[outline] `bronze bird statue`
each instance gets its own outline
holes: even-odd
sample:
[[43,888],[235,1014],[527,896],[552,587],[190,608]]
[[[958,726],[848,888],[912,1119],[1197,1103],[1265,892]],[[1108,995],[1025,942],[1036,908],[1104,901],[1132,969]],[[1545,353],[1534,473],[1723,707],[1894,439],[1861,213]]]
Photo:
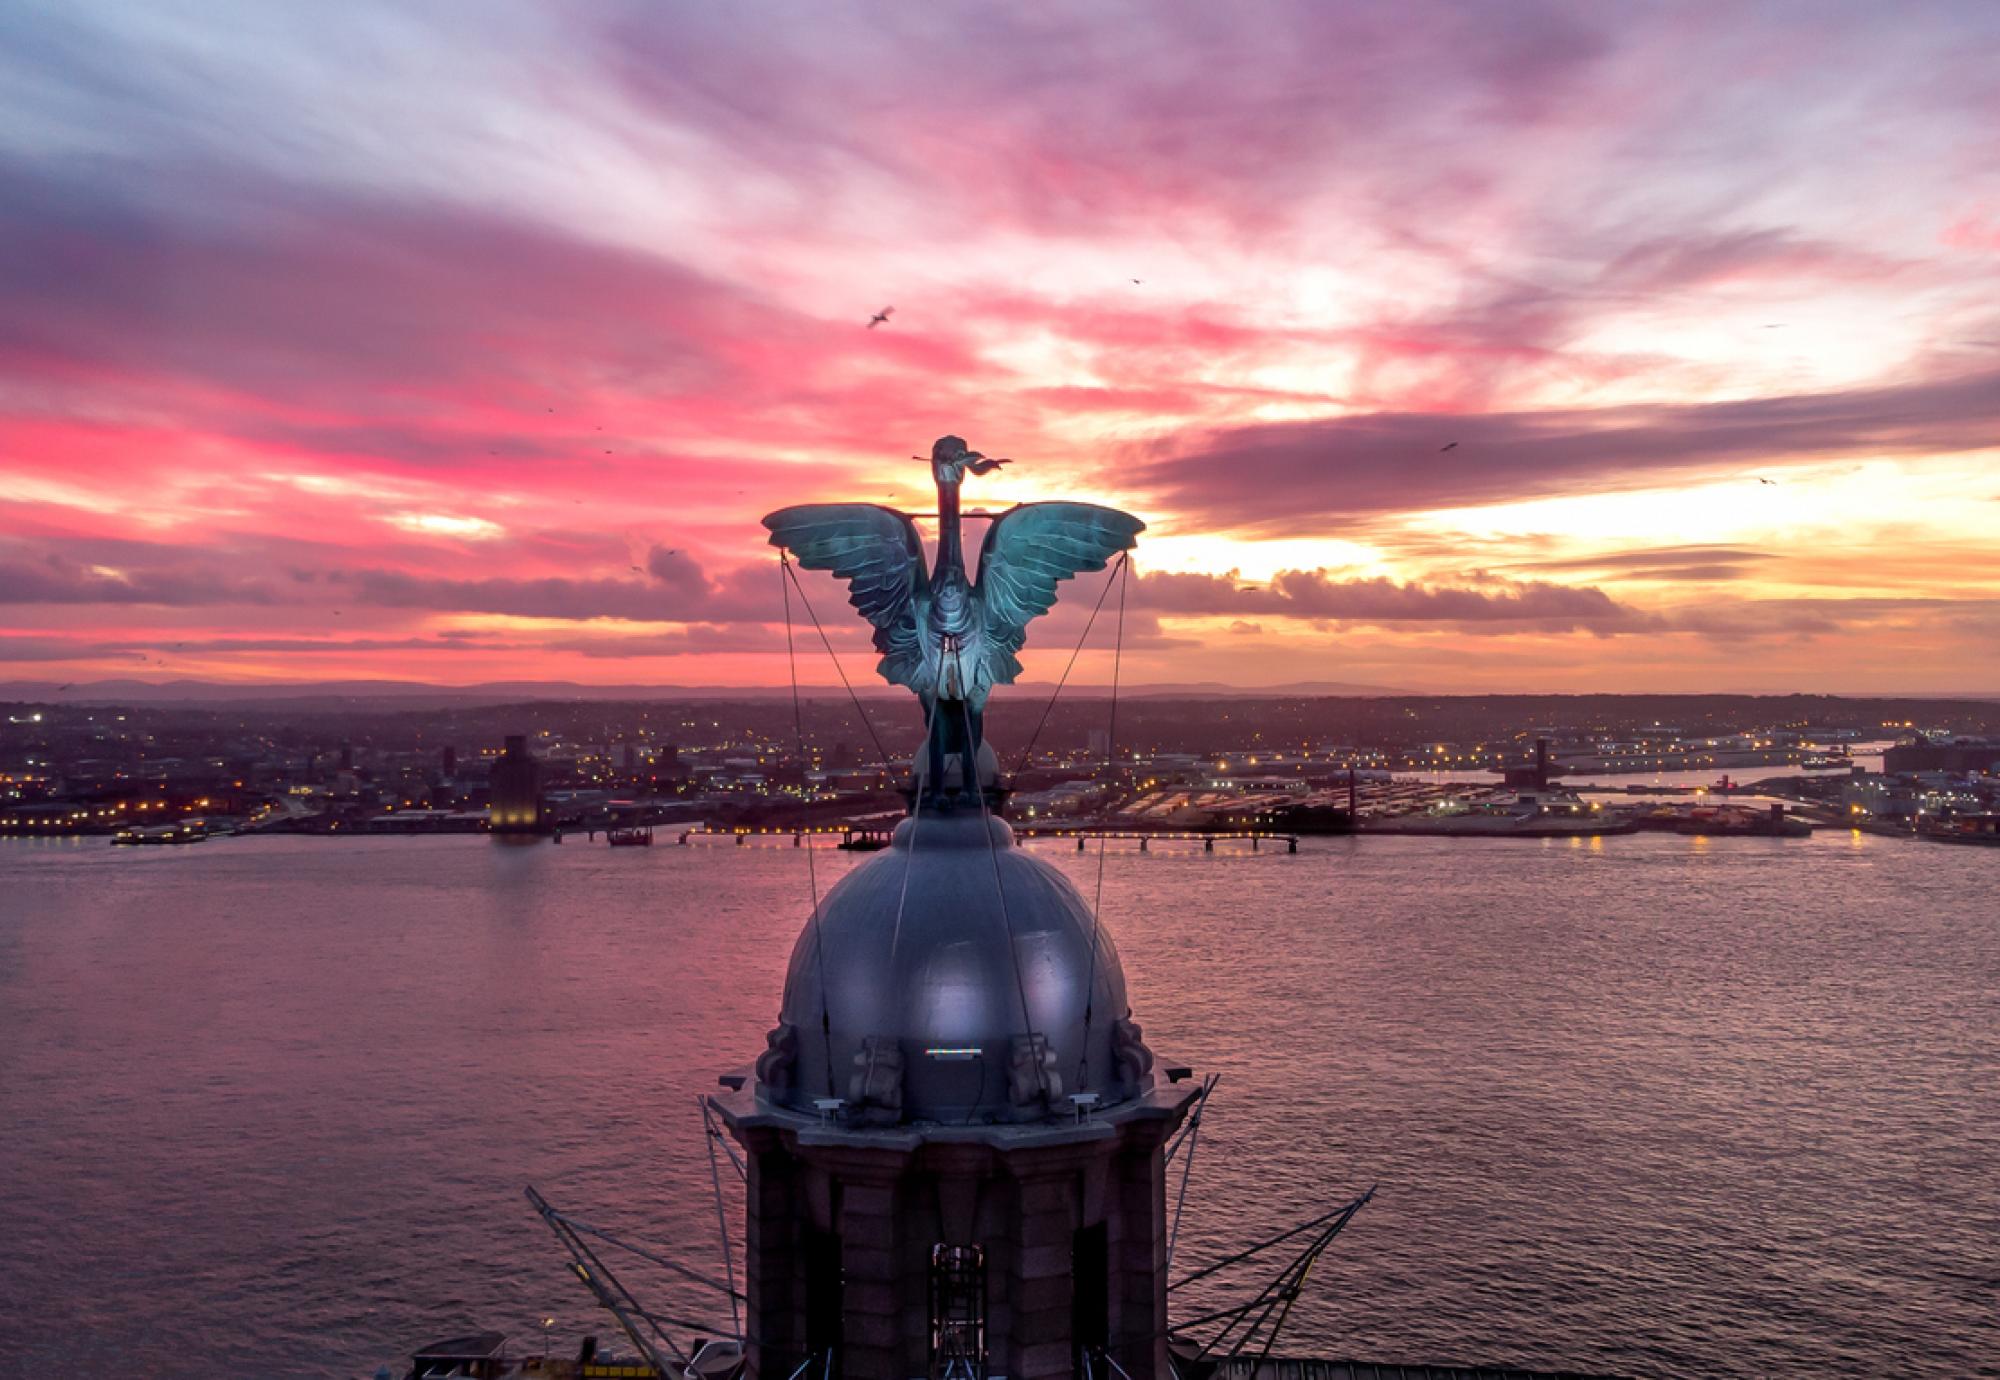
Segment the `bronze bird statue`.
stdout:
[[1059,582],[1105,567],[1112,557],[1131,548],[1146,524],[1128,513],[1091,504],[1055,501],[1017,505],[991,519],[973,574],[966,569],[961,536],[960,490],[965,474],[985,475],[1009,462],[973,451],[956,435],[937,440],[929,458],[938,493],[938,536],[935,560],[927,574],[922,541],[910,515],[876,504],[814,504],[785,508],[763,518],[772,544],[788,549],[804,569],[828,571],[849,585],[849,601],[873,626],[881,676],[916,692],[931,730],[932,763],[949,753],[964,755],[964,782],[975,782],[983,712],[993,685],[1013,682],[1022,670],[1018,657],[1030,622],[1054,606]]

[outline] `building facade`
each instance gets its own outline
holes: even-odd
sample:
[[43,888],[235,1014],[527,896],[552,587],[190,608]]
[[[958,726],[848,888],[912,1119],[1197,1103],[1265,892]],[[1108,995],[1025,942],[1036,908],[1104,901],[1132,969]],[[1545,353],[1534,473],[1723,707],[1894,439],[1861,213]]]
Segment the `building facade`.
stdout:
[[543,831],[546,821],[542,766],[529,750],[525,735],[508,735],[503,752],[493,763],[489,779],[489,825],[496,833],[537,833]]

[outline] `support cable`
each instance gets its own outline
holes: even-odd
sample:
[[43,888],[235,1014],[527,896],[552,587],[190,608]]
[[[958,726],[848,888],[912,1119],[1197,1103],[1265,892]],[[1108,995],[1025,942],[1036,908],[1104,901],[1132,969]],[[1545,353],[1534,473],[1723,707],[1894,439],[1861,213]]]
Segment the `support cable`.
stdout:
[[[837,1096],[832,1054],[829,1000],[825,972],[824,938],[820,923],[820,902],[816,879],[815,850],[809,846],[805,848],[812,904],[810,923],[812,927],[821,1001],[822,1043],[828,1096]],[[787,553],[781,548],[779,553],[788,663],[798,754],[803,774],[807,759],[797,673],[789,592],[796,582]],[[802,832],[807,822],[807,806],[802,791],[800,805],[800,825]]]
[[[978,742],[974,735],[968,699],[961,698],[959,702],[962,710],[973,780],[969,783],[979,803],[982,824],[988,847],[1008,950],[1023,1017],[1023,1031],[1030,1043],[1031,1055],[1035,1031],[1025,987],[1025,982],[1006,897],[996,838],[983,786],[978,779]],[[1046,1107],[1051,1095],[1044,1060],[1038,1056],[1034,1058],[1037,1081]],[[958,684],[962,694],[966,686],[960,654],[955,649],[954,656],[958,671]],[[1086,1019],[1086,1050],[1088,1028]]]
[[1285,1291],[1283,1305],[1265,1340],[1252,1375],[1263,1366],[1289,1318],[1290,1312],[1303,1291],[1325,1245],[1330,1244],[1331,1234],[1321,1244],[1321,1250],[1314,1251],[1299,1270],[1291,1287]]
[[632,1320],[632,1314],[645,1321],[685,1367],[692,1359],[676,1344],[661,1322],[696,1329],[703,1325],[676,1318],[662,1318],[645,1310],[582,1238],[531,1187],[527,1190],[530,1200],[572,1256],[571,1270],[616,1319],[631,1341],[662,1376],[669,1372],[664,1359]]
[[844,668],[810,602],[809,597],[797,574],[781,550],[781,563],[793,587],[798,590],[802,602],[864,727],[872,740],[885,770],[893,770],[893,763],[845,672]]
[[[1227,1352],[1228,1357],[1239,1357],[1271,1322],[1270,1331],[1265,1335],[1260,1360],[1267,1358],[1320,1256],[1374,1192],[1372,1187],[1367,1194],[1329,1215],[1295,1229],[1288,1236],[1319,1225],[1319,1231],[1253,1298],[1241,1303],[1229,1305],[1181,1323],[1170,1334],[1228,1319],[1223,1327],[1199,1347],[1195,1360],[1217,1351],[1248,1320],[1249,1327]],[[1258,1317],[1250,1322],[1253,1311]]]
[[[779,561],[789,581],[786,591],[788,659],[792,656],[789,592],[797,588],[802,603],[863,725],[875,746],[885,772],[894,773],[894,762],[882,742],[847,676],[803,585],[782,549]],[[894,958],[907,899],[910,873],[917,841],[915,823],[921,814],[925,783],[937,765],[928,762],[930,734],[935,713],[935,704],[926,712],[924,750],[927,770],[920,774],[911,768],[915,784],[911,837],[892,934],[890,958]],[[800,719],[796,670],[791,673],[796,723]],[[828,1093],[835,1096],[828,1034]],[[801,726],[798,730],[801,760],[805,755]],[[824,1026],[824,970],[822,957],[821,978]],[[815,898],[815,920],[817,916],[817,902]]]
[[731,1310],[733,1331],[739,1347],[745,1339],[734,1276],[733,1250],[728,1233],[726,1213],[719,1173],[719,1165],[715,1152],[715,1142],[706,1099],[698,1095],[696,1099],[706,1128],[709,1132],[704,1138],[708,1156],[718,1222],[718,1238],[724,1264]]
[[1236,1264],[1270,1247],[1322,1225],[1343,1214],[1351,1215],[1372,1200],[1376,1188],[1372,1186],[1360,1198],[1286,1230],[1232,1254],[1177,1281],[1170,1282],[1169,1289],[1174,1290]]
[[714,1143],[719,1144],[731,1163],[741,1182],[747,1182],[747,1168],[744,1161],[737,1153],[733,1145],[714,1126],[712,1121],[707,1114],[707,1106],[704,1102],[704,1120],[707,1125],[706,1133]]
[[907,903],[909,885],[919,840],[919,825],[927,784],[939,770],[937,762],[932,761],[932,734],[938,700],[934,697],[931,705],[926,708],[923,746],[920,750],[923,770],[918,771],[917,760],[913,760],[911,772],[913,790],[909,845],[905,852],[905,866],[902,873],[889,953],[889,964],[892,971]]
[[[1231,1359],[1241,1356],[1270,1321],[1270,1331],[1265,1335],[1258,1365],[1267,1358],[1315,1264],[1358,1207],[1352,1207],[1325,1229],[1283,1268],[1254,1303],[1263,1302],[1263,1311],[1227,1353]],[[1219,1348],[1223,1339],[1248,1315],[1247,1310],[1205,1346],[1204,1351]],[[1274,1310],[1278,1313],[1275,1322],[1270,1318]]]
[[1166,1273],[1171,1273],[1181,1219],[1195,1155],[1202,1118],[1210,1093],[1220,1078],[1220,1074],[1211,1074],[1205,1080],[1188,1134],[1187,1145],[1187,1156],[1183,1163],[1181,1183],[1178,1192],[1166,1252]]
[[547,1205],[543,1199],[544,1206],[538,1209],[549,1220],[573,1231],[595,1237],[609,1244],[670,1271],[693,1282],[721,1293],[730,1292],[724,1284],[670,1259],[635,1245]]
[[1024,769],[1076,662],[1114,581],[1122,574],[1129,561],[1129,554],[1121,552],[1117,566],[1108,575],[1083,631],[1072,651],[1055,689],[1044,707],[1040,720],[1017,761],[1016,774]]
[[[1083,1023],[1083,1038],[1077,1083],[1080,1089],[1087,1073],[1090,1029],[1094,1012],[1094,977],[1098,946],[1102,890],[1108,840],[1100,833],[1094,892],[1087,978],[1085,989],[1086,1005]],[[1105,771],[1108,780],[1116,760],[1116,730],[1122,660],[1122,648],[1127,586],[1129,582],[1129,561],[1122,556],[1118,568],[1120,595],[1114,653],[1112,689],[1107,736]]]
[[1206,1098],[1213,1085],[1219,1081],[1221,1074],[1210,1074],[1203,1080],[1203,1092],[1187,1120],[1165,1148],[1162,1162],[1170,1167],[1179,1152],[1185,1145],[1194,1129],[1200,1125],[1205,1111]]

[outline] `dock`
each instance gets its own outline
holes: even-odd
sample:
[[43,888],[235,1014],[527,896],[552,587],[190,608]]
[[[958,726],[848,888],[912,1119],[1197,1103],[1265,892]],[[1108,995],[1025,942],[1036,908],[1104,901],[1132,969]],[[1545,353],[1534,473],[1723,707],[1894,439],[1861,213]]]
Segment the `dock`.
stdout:
[[1253,852],[1260,851],[1262,843],[1267,841],[1284,844],[1288,853],[1297,853],[1299,835],[1262,829],[1231,829],[1203,830],[1181,829],[1099,828],[1087,826],[1027,826],[1014,827],[1016,839],[1076,838],[1078,851],[1083,851],[1088,840],[1138,840],[1138,851],[1148,852],[1152,841],[1185,842],[1202,842],[1205,852],[1213,852],[1217,841],[1249,841]]
[[[1139,852],[1149,852],[1152,841],[1202,843],[1204,852],[1213,852],[1216,842],[1249,842],[1252,852],[1261,852],[1264,842],[1282,845],[1287,853],[1298,853],[1299,834],[1261,829],[1149,829],[1128,827],[1054,826],[1015,824],[1012,831],[1017,840],[1076,839],[1078,851],[1084,851],[1088,841],[1137,841]],[[816,826],[804,829],[769,827],[714,828],[702,825],[682,831],[675,842],[685,846],[696,840],[731,840],[735,846],[745,846],[753,839],[790,839],[794,846],[805,846],[807,839],[839,835],[838,847],[851,851],[872,851],[890,846],[894,829],[884,825],[858,824],[846,826]]]

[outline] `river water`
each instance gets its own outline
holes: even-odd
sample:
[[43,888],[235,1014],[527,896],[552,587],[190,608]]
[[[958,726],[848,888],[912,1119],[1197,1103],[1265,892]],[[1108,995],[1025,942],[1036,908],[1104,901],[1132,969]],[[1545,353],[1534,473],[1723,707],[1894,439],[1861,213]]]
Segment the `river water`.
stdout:
[[[1156,1051],[1224,1075],[1196,1161],[1179,1256],[1189,1268],[1369,1186],[1380,1188],[1315,1272],[1283,1351],[1327,1356],[1559,1366],[1643,1375],[2000,1375],[2000,853],[1841,833],[1801,841],[1637,836],[1584,841],[1316,840],[1298,853],[1111,852],[1102,915],[1121,946],[1136,1013]],[[438,1335],[489,1326],[526,1339],[548,1315],[560,1349],[604,1326],[520,1196],[530,1181],[577,1215],[718,1269],[715,1204],[694,1100],[763,1047],[790,946],[808,910],[805,853],[789,847],[500,846],[486,839],[262,839],[158,850],[109,849],[101,840],[0,844],[0,1375],[367,1375]],[[726,1320],[707,1301],[651,1280],[657,1306]],[[1089,881],[1096,861],[1047,843],[1050,859]],[[822,887],[853,860],[817,852]]]

